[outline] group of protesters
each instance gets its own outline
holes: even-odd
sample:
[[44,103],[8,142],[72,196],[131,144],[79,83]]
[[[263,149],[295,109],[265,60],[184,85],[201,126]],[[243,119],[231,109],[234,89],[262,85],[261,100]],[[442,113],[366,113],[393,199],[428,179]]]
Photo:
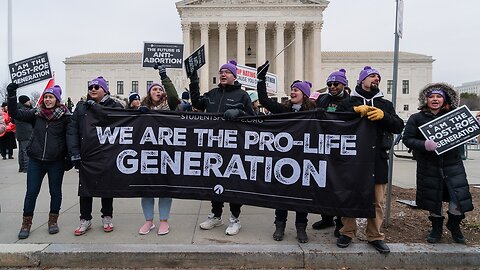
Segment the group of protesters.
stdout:
[[[187,111],[193,110],[206,113],[223,113],[224,119],[233,120],[243,116],[260,114],[259,104],[272,114],[322,109],[328,112],[351,112],[372,122],[376,132],[374,170],[373,174],[375,217],[367,219],[366,235],[369,244],[381,253],[391,252],[381,231],[384,216],[385,196],[388,179],[388,152],[392,146],[392,134],[400,134],[404,128],[404,122],[396,113],[392,103],[386,99],[379,87],[381,76],[379,71],[367,65],[361,70],[354,88],[350,90],[346,72],[343,68],[331,73],[326,80],[327,92],[320,95],[312,90],[312,84],[303,79],[291,83],[290,99],[280,104],[267,96],[266,75],[270,65],[268,61],[257,68],[257,90],[246,92],[237,80],[237,66],[233,59],[218,68],[219,85],[201,95],[197,70],[190,75],[189,92],[184,92],[181,100],[164,66],[157,66],[162,81],[150,84],[143,100],[138,93],[130,93],[127,109],[141,110],[145,112],[152,110]],[[114,108],[123,108],[122,104],[110,96],[109,88],[106,79],[100,76],[89,81],[87,99],[76,106],[73,114],[61,101],[62,88],[56,85],[43,92],[41,102],[38,107],[27,110],[17,110],[16,83],[8,84],[8,112],[12,118],[33,123],[33,133],[26,148],[30,160],[27,171],[27,189],[24,201],[23,220],[18,238],[23,239],[29,237],[36,201],[44,177],[47,173],[51,198],[47,232],[54,234],[60,230],[57,223],[62,199],[62,184],[64,172],[74,167],[79,169],[82,175],[82,162],[81,149],[86,113],[93,106],[102,106]],[[447,228],[451,231],[453,240],[459,243],[466,242],[459,227],[465,213],[473,209],[464,167],[458,151],[452,150],[438,156],[434,151],[438,145],[432,140],[426,140],[418,130],[419,126],[458,107],[458,96],[451,86],[443,83],[434,83],[426,86],[419,94],[420,111],[409,118],[403,136],[404,144],[417,153],[417,206],[431,212],[428,218],[432,223],[432,229],[427,238],[428,242],[435,243],[441,240],[443,226],[442,201],[449,201]],[[338,247],[347,248],[356,234],[356,218],[322,215],[321,220],[312,224],[313,229],[323,229],[333,227]],[[85,234],[92,227],[92,197],[80,196],[80,221],[73,233],[78,236]],[[143,235],[147,234],[156,227],[154,220],[155,198],[140,198],[145,220],[138,233]],[[159,216],[158,235],[169,234],[169,217],[173,198],[160,197],[158,201]],[[212,209],[206,220],[199,224],[201,229],[207,230],[224,225],[222,216],[224,201],[211,201]],[[101,198],[101,208],[103,229],[106,233],[113,231],[113,198]],[[288,209],[275,209],[273,240],[283,241],[287,221]],[[242,204],[230,203],[231,216],[224,234],[235,235],[241,230],[240,216]],[[300,243],[308,243],[307,226],[309,213],[297,211],[295,219],[297,238]],[[342,181],[342,179],[331,179],[328,181]],[[190,96],[191,104],[187,103]]]

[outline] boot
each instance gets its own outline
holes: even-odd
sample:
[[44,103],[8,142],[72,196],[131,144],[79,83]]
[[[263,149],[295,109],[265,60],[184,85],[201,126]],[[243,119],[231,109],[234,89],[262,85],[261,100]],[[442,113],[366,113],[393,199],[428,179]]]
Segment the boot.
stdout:
[[31,227],[32,223],[33,216],[23,216],[23,220],[20,232],[19,231],[18,238],[21,239],[25,239],[29,237]]
[[431,221],[432,225],[432,229],[428,235],[427,236],[427,242],[432,243],[436,243],[440,242],[442,236],[443,230],[443,223],[444,219],[443,215],[442,217],[429,216],[428,219]]
[[59,232],[59,228],[57,222],[59,214],[49,213],[48,228],[48,229],[49,234],[55,234]]
[[301,223],[297,223],[295,224],[297,233],[297,239],[299,243],[307,243],[309,239],[306,233],[306,228],[307,224]]
[[341,217],[337,216],[335,220],[335,224],[334,235],[337,239],[338,238],[340,237],[340,232],[339,232],[340,230],[343,226],[343,224],[341,220]]
[[285,228],[286,226],[286,222],[279,221],[275,221],[276,230],[275,231],[273,235],[273,239],[276,241],[282,241],[284,237]]
[[463,244],[465,243],[465,239],[460,229],[460,222],[465,218],[465,214],[459,215],[454,215],[447,211],[448,215],[448,220],[446,226],[450,231],[452,235],[452,240],[453,238],[454,242]]

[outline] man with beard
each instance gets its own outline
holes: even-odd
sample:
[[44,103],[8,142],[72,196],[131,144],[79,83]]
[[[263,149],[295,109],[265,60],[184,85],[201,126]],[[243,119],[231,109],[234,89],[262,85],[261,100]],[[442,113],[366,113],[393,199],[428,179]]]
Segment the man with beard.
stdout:
[[[337,110],[337,106],[345,99],[349,98],[349,94],[343,89],[348,86],[348,81],[346,77],[346,70],[342,68],[339,70],[334,72],[329,75],[326,82],[328,89],[328,93],[322,95],[316,100],[316,104],[318,108],[322,108],[329,112],[334,112]],[[332,216],[321,214],[322,220],[315,222],[311,227],[316,230],[320,230],[335,226],[334,234],[336,238],[340,236],[339,230],[343,227],[341,217],[337,216],[334,223],[334,216]]]
[[[27,146],[29,143],[30,138],[33,130],[33,126],[31,122],[27,122],[16,120],[16,138],[19,144],[18,158],[19,168],[19,172],[23,173],[27,173],[28,163]],[[17,106],[18,110],[28,110],[32,109],[31,101],[29,97],[25,95],[21,95],[18,99],[19,102]]]
[[[351,97],[345,100],[338,106],[337,111],[349,111],[358,113],[362,117],[367,117],[369,121],[374,122],[376,130],[374,173],[372,181],[374,181],[375,211],[376,214],[374,218],[368,218],[366,232],[368,243],[381,253],[389,253],[391,249],[384,243],[385,235],[380,231],[384,217],[384,213],[383,209],[385,202],[386,185],[388,181],[388,156],[387,151],[391,148],[392,142],[389,138],[391,133],[399,133],[403,130],[404,124],[403,120],[397,115],[391,102],[383,98],[383,94],[379,89],[379,85],[381,78],[380,74],[376,69],[366,66],[360,73],[356,88],[352,92]],[[356,219],[352,217],[343,217],[342,221],[344,225],[340,232],[341,236],[337,239],[337,246],[341,248],[348,247],[356,233]]]

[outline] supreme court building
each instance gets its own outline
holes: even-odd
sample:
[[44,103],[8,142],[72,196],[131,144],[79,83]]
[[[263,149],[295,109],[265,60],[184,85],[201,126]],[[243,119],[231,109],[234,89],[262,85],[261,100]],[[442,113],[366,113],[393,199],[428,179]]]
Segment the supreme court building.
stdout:
[[[393,86],[393,52],[326,52],[321,50],[321,43],[323,22],[323,13],[330,2],[323,0],[185,0],[175,3],[182,23],[180,27],[183,34],[184,59],[203,44],[206,50],[206,64],[199,71],[201,92],[205,92],[215,87],[218,83],[218,68],[230,59],[235,59],[238,64],[256,67],[268,60],[272,63],[269,71],[278,76],[276,97],[284,97],[289,95],[291,82],[298,79],[313,82],[312,92],[324,88],[327,75],[341,68],[346,68],[350,87],[354,88],[360,71],[366,64],[380,70],[382,78],[380,87],[387,99],[391,99],[391,90]],[[153,69],[141,68],[142,53],[98,53],[71,57],[65,59],[67,91],[74,100],[78,100],[85,92],[88,80],[102,74],[109,82],[111,94],[127,98],[130,91],[138,91],[143,98],[149,83],[159,80],[158,75]],[[401,52],[399,56],[399,73],[397,89],[397,111],[403,119],[416,112],[418,93],[421,88],[432,80],[432,57],[420,54]],[[183,70],[171,70],[167,71],[180,94],[189,83]],[[170,42],[167,40],[158,40],[163,42]],[[158,39],[152,36],[151,40]]]

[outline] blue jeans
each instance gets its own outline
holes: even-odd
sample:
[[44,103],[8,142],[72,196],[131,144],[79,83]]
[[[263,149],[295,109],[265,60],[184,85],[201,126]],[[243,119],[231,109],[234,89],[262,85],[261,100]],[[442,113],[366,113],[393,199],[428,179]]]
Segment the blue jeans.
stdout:
[[51,162],[46,162],[30,158],[27,173],[27,189],[24,201],[23,216],[33,216],[38,195],[39,194],[44,176],[48,173],[48,181],[51,200],[50,201],[50,213],[58,214],[60,210],[62,199],[62,186],[64,171],[64,162],[63,160]]
[[[172,198],[159,198],[158,205],[160,217],[160,220],[168,220],[171,208],[172,202]],[[155,199],[153,198],[147,198],[143,197],[145,198],[141,198],[141,203],[143,211],[145,218],[145,220],[153,220],[154,216],[154,205]]]

